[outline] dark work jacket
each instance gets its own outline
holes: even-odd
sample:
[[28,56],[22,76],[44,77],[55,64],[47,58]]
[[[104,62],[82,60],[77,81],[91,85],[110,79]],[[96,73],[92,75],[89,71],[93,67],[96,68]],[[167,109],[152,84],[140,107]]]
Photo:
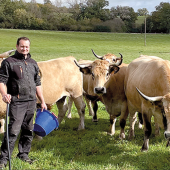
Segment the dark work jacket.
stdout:
[[36,98],[36,86],[40,86],[41,84],[39,73],[39,68],[36,61],[32,59],[30,54],[28,54],[26,60],[23,54],[18,53],[18,51],[16,51],[14,55],[9,57],[2,62],[0,70],[0,82],[6,84],[7,88],[7,93],[12,95],[12,101],[24,101],[35,100]]

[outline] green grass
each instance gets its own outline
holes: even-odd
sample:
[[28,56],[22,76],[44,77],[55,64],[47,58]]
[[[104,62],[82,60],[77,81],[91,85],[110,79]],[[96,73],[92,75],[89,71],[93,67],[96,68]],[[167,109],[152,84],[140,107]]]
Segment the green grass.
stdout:
[[[148,152],[140,152],[143,143],[144,133],[140,128],[139,130],[136,123],[135,130],[136,137],[131,142],[128,138],[129,130],[129,121],[127,120],[126,128],[125,129],[126,139],[122,141],[119,138],[120,126],[117,119],[116,128],[116,134],[113,136],[108,136],[107,133],[110,124],[109,120],[109,116],[104,107],[103,104],[99,103],[98,116],[98,122],[92,122],[92,117],[89,116],[87,108],[86,107],[85,122],[85,130],[77,131],[79,121],[79,117],[74,105],[72,109],[72,119],[68,119],[65,117],[58,130],[52,132],[40,141],[36,139],[33,140],[30,155],[29,153],[30,158],[38,160],[34,164],[30,165],[21,161],[15,157],[18,153],[17,142],[12,155],[12,169],[18,170],[39,169],[53,170],[51,169],[64,170],[114,170],[166,170],[170,169],[170,147],[166,148],[166,140],[163,134],[164,130],[161,130],[161,135],[155,138],[153,133],[150,138],[150,147]],[[21,36],[28,36],[31,40],[31,51],[32,57],[39,61],[51,59],[51,58],[64,57],[71,55],[79,59],[95,59],[91,51],[92,48],[99,55],[103,55],[107,53],[113,53],[117,55],[121,52],[123,54],[125,63],[129,63],[141,54],[158,56],[168,60],[170,56],[170,40],[169,42],[170,35],[166,34],[147,34],[147,45],[144,47],[144,34],[125,34],[103,33],[62,32],[48,31],[11,30],[8,30],[0,29],[0,54],[15,47],[16,39]],[[52,110],[57,114],[57,109],[55,105]],[[1,142],[4,136],[0,135],[0,140]],[[154,123],[152,123],[153,132],[154,132]]]
[[144,24],[145,20],[145,16],[138,16],[136,23],[136,24],[140,25]]
[[31,53],[33,58],[37,61],[41,61],[60,57],[73,56],[78,59],[90,59],[94,60],[95,58],[90,50],[92,49],[99,55],[103,55],[108,53],[112,53],[118,56],[120,52],[124,57],[124,62],[129,63],[136,58],[142,54],[147,55],[151,55],[161,57],[165,59],[168,59],[170,51],[169,47],[169,43],[170,35],[164,34],[146,34],[146,47],[144,44],[144,34],[130,34],[108,33],[94,33],[72,32],[68,32],[46,31],[20,30],[14,30],[0,29],[0,53],[15,48],[16,41],[18,37],[23,36],[28,36],[31,41]]

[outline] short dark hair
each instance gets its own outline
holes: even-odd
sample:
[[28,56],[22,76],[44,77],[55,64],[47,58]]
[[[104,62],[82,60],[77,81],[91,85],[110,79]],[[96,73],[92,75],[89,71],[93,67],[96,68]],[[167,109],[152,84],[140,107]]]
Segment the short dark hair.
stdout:
[[20,37],[19,39],[18,37],[17,44],[18,46],[20,41],[21,40],[28,40],[30,42],[29,38],[25,37]]

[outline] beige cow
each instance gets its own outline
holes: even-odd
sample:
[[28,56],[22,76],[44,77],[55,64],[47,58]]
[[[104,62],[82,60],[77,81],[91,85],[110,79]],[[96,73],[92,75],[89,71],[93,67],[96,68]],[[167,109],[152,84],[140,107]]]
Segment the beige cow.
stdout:
[[[98,101],[102,101],[101,97],[95,94],[93,94],[93,96],[88,94],[88,90],[89,82],[90,75],[87,75],[83,74],[83,94],[89,111],[89,116],[93,116],[93,121],[96,122],[97,120],[97,114],[96,114],[98,106],[97,103]],[[71,109],[73,102],[72,98],[70,97],[68,101],[68,112],[67,117],[70,118],[71,118]],[[93,61],[89,60],[79,60],[78,63],[80,65],[87,65],[93,63]]]
[[82,73],[80,73],[79,69],[74,62],[75,58],[71,56],[67,57],[66,57],[54,59],[46,61],[38,62],[38,64],[42,78],[42,84],[43,94],[45,101],[47,105],[52,105],[56,103],[58,108],[58,118],[59,124],[60,124],[64,117],[68,108],[66,98],[67,96],[72,98],[74,102],[80,117],[80,121],[78,129],[80,130],[85,128],[84,125],[84,120],[85,104],[83,100],[83,87]]
[[[89,116],[93,116],[92,122],[97,122],[97,114],[98,106],[97,102],[100,101],[103,103],[103,100],[101,96],[94,93],[89,94],[88,91],[89,86],[91,86],[91,75],[87,74],[83,74],[83,83],[84,97],[86,101],[88,108],[89,112]],[[116,55],[109,53],[103,56],[101,56],[97,55],[92,49],[92,52],[96,58],[100,59],[101,60],[105,60],[109,62],[110,63],[116,63],[121,61],[122,60],[122,56],[120,53],[121,57],[117,57]],[[80,60],[79,59],[78,64],[82,66],[88,65],[93,63],[93,61],[89,60]],[[71,107],[73,102],[71,98],[69,98],[68,106],[69,106],[67,117],[70,118],[71,118]]]
[[[126,120],[128,115],[127,102],[126,97],[124,91],[124,78],[126,73],[127,65],[125,64],[121,64],[123,65],[119,66],[122,62],[122,57],[121,55],[121,60],[117,63],[112,63],[112,65],[109,61],[103,60],[96,60],[91,64],[84,66],[80,65],[76,63],[80,70],[83,74],[87,74],[91,76],[90,86],[88,88],[88,94],[94,94],[94,93],[101,96],[107,111],[109,113],[110,117],[110,121],[111,125],[108,134],[113,135],[115,134],[115,125],[116,119],[119,115],[120,117],[120,122],[121,129],[119,137],[122,139],[125,138],[124,128],[126,123]],[[120,66],[120,71],[119,69]]]
[[151,117],[154,116],[156,122],[161,128],[166,129],[164,133],[167,140],[167,146],[170,146],[170,61],[161,59],[157,57],[151,56],[141,56],[130,63],[128,67],[126,76],[125,81],[125,90],[127,98],[130,118],[130,138],[134,137],[135,113],[136,111],[141,113],[142,115],[144,127],[144,141],[142,146],[141,151],[147,151],[149,148],[149,139],[152,131],[151,122]]

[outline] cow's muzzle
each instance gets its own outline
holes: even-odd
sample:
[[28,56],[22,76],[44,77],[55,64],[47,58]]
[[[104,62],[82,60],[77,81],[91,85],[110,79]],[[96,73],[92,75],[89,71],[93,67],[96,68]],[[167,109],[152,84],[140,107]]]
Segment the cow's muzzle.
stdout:
[[94,89],[94,92],[97,94],[102,94],[106,93],[106,89],[103,87],[98,87]]
[[170,131],[166,131],[165,130],[164,135],[166,139],[170,139]]

